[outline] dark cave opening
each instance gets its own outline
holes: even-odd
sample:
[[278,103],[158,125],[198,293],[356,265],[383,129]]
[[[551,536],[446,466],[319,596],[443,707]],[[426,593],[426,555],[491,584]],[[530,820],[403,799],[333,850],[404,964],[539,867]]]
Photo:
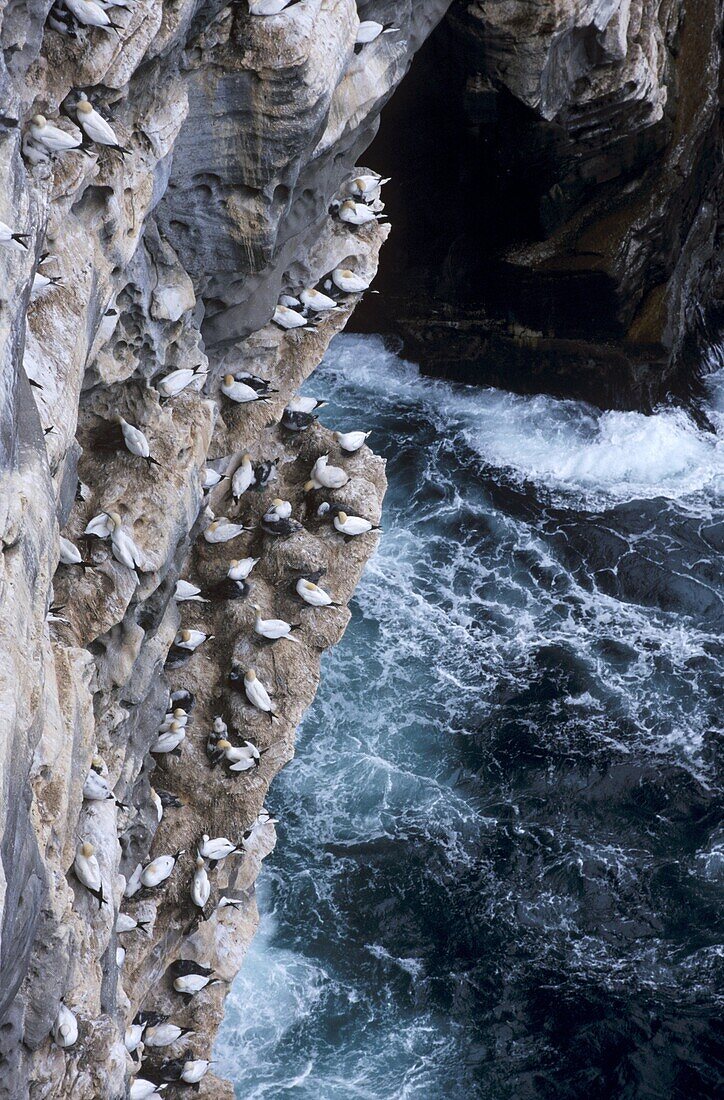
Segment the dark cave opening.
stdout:
[[[462,381],[585,399],[603,407],[648,410],[670,394],[688,394],[699,373],[703,346],[711,340],[711,325],[697,332],[696,287],[683,288],[684,278],[676,269],[687,229],[716,169],[716,143],[701,142],[703,172],[692,172],[688,195],[663,193],[656,199],[679,106],[674,99],[658,123],[627,133],[619,127],[614,104],[601,106],[595,125],[575,116],[548,122],[518,99],[491,74],[497,43],[481,40],[455,6],[414,58],[410,71],[382,112],[379,131],[361,162],[392,180],[382,192],[392,229],[384,250],[375,289],[357,308],[349,329],[401,336],[404,351],[425,372]],[[638,207],[652,204],[652,228],[639,245]],[[598,47],[588,36],[573,45],[588,56]],[[686,314],[679,331],[671,330],[674,311]]]

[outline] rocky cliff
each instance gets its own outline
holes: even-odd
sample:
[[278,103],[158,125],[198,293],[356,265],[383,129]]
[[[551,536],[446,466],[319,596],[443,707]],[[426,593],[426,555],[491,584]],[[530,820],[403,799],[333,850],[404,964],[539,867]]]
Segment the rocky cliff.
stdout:
[[[720,6],[714,0],[566,0],[457,3],[426,47],[450,0],[299,0],[275,17],[252,16],[245,0],[6,0],[0,4],[0,1097],[124,1098],[139,1067],[124,1046],[124,1031],[139,1011],[166,1016],[190,1035],[154,1051],[149,1042],[143,1069],[184,1053],[207,1058],[228,990],[255,927],[254,878],[275,841],[274,826],[260,813],[270,781],[293,752],[294,730],[317,687],[320,653],[341,636],[349,615],[345,607],[377,536],[344,540],[318,511],[321,500],[377,521],[386,482],[381,462],[366,448],[344,456],[326,426],[291,433],[279,422],[360,295],[339,293],[336,309],[284,331],[271,320],[280,296],[324,284],[331,270],[350,266],[366,282],[374,276],[385,222],[353,227],[331,212],[369,155],[379,115],[420,49],[415,78],[385,112],[394,134],[372,146],[401,170],[400,199],[391,208],[405,262],[392,262],[386,290],[396,318],[419,356],[441,371],[456,359],[505,381],[535,379],[542,363],[585,392],[579,379],[652,396],[669,380],[691,330],[696,303],[710,298],[715,279]],[[245,838],[243,849],[212,868],[203,919],[191,900],[196,848],[203,835]],[[111,123],[119,149],[86,140],[80,148],[79,105],[84,98]],[[216,980],[190,999],[172,988],[179,957],[212,969]],[[318,457],[328,452],[351,480],[340,490],[310,491],[304,487]],[[227,760],[212,768],[220,729],[237,748],[250,741],[260,753],[249,771],[231,772]],[[269,395],[240,404],[221,389],[225,376],[245,373],[267,380]],[[253,607],[299,626],[292,639],[266,644],[255,634]],[[296,596],[296,580],[321,571],[334,605],[313,609]],[[276,718],[250,707],[240,676],[251,668],[271,691]],[[297,528],[280,538],[260,525],[276,498],[290,501]],[[137,889],[138,869],[160,856],[180,855],[160,886]],[[104,900],[80,882],[76,858],[82,844],[92,844]],[[226,577],[230,559],[257,558],[244,599]],[[235,500],[221,474],[233,475],[249,454],[256,482]],[[355,50],[361,17],[398,28]],[[143,433],[151,454],[132,454],[121,435],[119,417]],[[66,135],[64,153],[42,149],[42,115]],[[247,528],[230,542],[213,542],[213,516]],[[161,726],[184,735],[175,752],[153,752]],[[200,1096],[231,1096],[211,1072],[202,1079]],[[174,596],[179,577],[198,589],[204,602]],[[180,629],[207,639],[192,654]],[[68,1043],[57,1029],[65,1009],[72,1015]],[[119,911],[142,929],[116,931]],[[114,797],[84,798],[85,783]]]
[[[274,840],[274,824],[259,816],[269,782],[293,752],[294,730],[317,687],[320,653],[339,638],[348,620],[347,603],[377,535],[345,539],[317,509],[324,499],[377,522],[385,484],[383,465],[367,448],[346,456],[320,423],[295,433],[280,426],[282,413],[360,297],[340,292],[338,308],[288,332],[270,321],[280,294],[296,295],[342,265],[369,282],[387,229],[382,222],[354,227],[329,214],[374,133],[378,113],[448,4],[443,1],[356,4],[351,0],[306,0],[271,18],[251,15],[246,4],[143,0],[102,7],[6,2],[1,7],[0,221],[23,238],[0,245],[0,292],[2,492],[0,498],[0,719],[1,817],[0,1095],[4,1097],[125,1097],[137,1068],[124,1046],[124,1031],[138,1011],[161,1013],[191,1035],[154,1051],[147,1041],[142,1074],[162,1058],[208,1056],[228,988],[255,927],[254,879]],[[190,899],[196,852],[203,833],[245,840],[243,851],[207,870],[212,894],[201,915]],[[236,774],[207,751],[216,724],[237,748],[250,741],[260,753],[251,770]],[[173,691],[184,691],[185,738],[174,753],[152,753]],[[173,990],[173,964],[179,957],[211,967],[218,981],[189,999]],[[120,149],[78,139],[83,96],[111,125]],[[344,489],[310,492],[304,488],[316,459],[326,452],[350,477]],[[269,396],[241,405],[223,395],[222,378],[244,372],[269,382]],[[287,538],[265,533],[259,522],[277,497],[290,501],[297,526]],[[254,633],[252,601],[264,615],[300,625],[291,639],[270,644]],[[295,581],[318,570],[335,603],[315,609],[298,599]],[[133,891],[139,866],[183,850],[162,885]],[[272,694],[275,718],[251,706],[237,672],[252,668]],[[255,483],[234,501],[226,478],[208,490],[209,472],[232,474],[250,453]],[[385,21],[393,8],[397,31],[354,51],[360,16]],[[91,844],[104,900],[84,887],[76,855]],[[230,542],[209,542],[207,528],[221,514],[247,528]],[[143,433],[150,449],[148,460],[125,446],[118,417]],[[58,153],[44,146],[40,113],[75,147]],[[227,580],[229,561],[259,558],[246,587]],[[200,589],[204,602],[173,598],[179,577]],[[207,1074],[200,1096],[231,1096],[230,1086]],[[182,628],[211,636],[193,652],[178,645]],[[92,800],[83,789],[88,777],[114,796]],[[116,932],[118,911],[143,923],[140,929]],[[195,371],[177,396],[168,392],[179,370]],[[62,1005],[72,1013],[69,1037],[69,1042],[57,1030]]]
[[720,0],[559,0],[544,4],[520,0],[459,0],[414,63],[410,76],[385,113],[380,134],[370,152],[376,165],[397,182],[388,207],[396,231],[385,262],[383,292],[366,324],[378,332],[385,322],[405,335],[408,353],[430,371],[525,390],[584,396],[603,406],[647,408],[690,379],[701,349],[720,330],[723,295],[720,222],[724,173],[720,90],[722,75],[722,5]]

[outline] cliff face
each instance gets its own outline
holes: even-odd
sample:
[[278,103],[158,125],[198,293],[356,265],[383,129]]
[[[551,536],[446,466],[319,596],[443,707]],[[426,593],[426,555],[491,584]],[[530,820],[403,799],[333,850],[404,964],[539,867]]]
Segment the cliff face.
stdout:
[[[377,115],[448,3],[365,4],[361,15],[386,20],[392,7],[399,30],[354,53],[359,14],[353,0],[305,0],[272,19],[251,17],[246,6],[143,0],[111,10],[117,29],[81,28],[73,38],[60,32],[47,0],[2,4],[0,91],[0,220],[27,236],[27,248],[0,246],[1,439],[0,552],[0,725],[1,811],[0,1097],[124,1097],[131,1067],[123,1032],[138,1009],[160,1011],[194,1034],[154,1056],[207,1056],[223,1010],[223,998],[255,927],[254,882],[262,858],[274,846],[274,824],[257,821],[271,779],[293,752],[294,729],[316,691],[320,652],[339,638],[348,620],[347,602],[376,539],[371,533],[348,543],[315,514],[321,498],[346,504],[348,511],[377,521],[385,485],[383,465],[367,448],[345,458],[324,427],[292,434],[279,427],[282,411],[347,319],[359,296],[350,295],[313,329],[286,332],[269,322],[279,296],[314,284],[343,261],[371,279],[387,229],[377,222],[357,230],[330,216],[329,209],[374,133]],[[97,146],[41,160],[25,139],[37,112],[71,133],[81,92],[110,119],[125,153]],[[257,822],[244,850],[211,871],[212,894],[202,922],[189,899],[196,847],[203,833],[240,839]],[[179,576],[207,591],[225,578],[230,558],[258,557],[249,599],[178,603],[172,596]],[[257,767],[238,776],[208,763],[207,739],[217,716],[225,721],[235,745],[248,738],[263,752]],[[184,689],[196,696],[180,755],[150,756],[172,690]],[[234,470],[247,451],[255,464],[275,460],[272,480],[233,503],[226,480],[205,494],[204,469]],[[141,553],[136,572],[115,559],[108,540],[83,536],[89,520],[103,512],[116,512]],[[221,980],[187,1002],[173,989],[169,965],[180,956],[210,966]],[[274,391],[269,401],[237,406],[220,393],[222,375],[245,370],[269,380]],[[164,885],[123,898],[125,886],[140,863],[185,849]],[[262,533],[257,523],[274,496],[289,500],[304,528],[286,540]],[[251,666],[273,694],[277,720],[251,708],[228,674]],[[326,452],[351,475],[340,491],[306,494],[303,486],[317,457]],[[101,905],[78,881],[72,866],[81,841],[93,844],[107,900]],[[318,569],[339,607],[307,609],[293,592],[299,574]],[[253,633],[252,599],[265,615],[303,624],[291,640],[267,645]],[[119,414],[147,435],[154,465],[112,440]],[[209,508],[253,528],[230,543],[208,543]],[[182,663],[166,660],[180,626],[214,635]],[[62,1001],[78,1019],[79,1040],[64,1050],[51,1036]],[[163,399],[157,383],[172,370],[196,367],[199,374],[178,397]],[[83,786],[93,762],[121,804],[83,799]],[[79,547],[86,566],[59,564],[60,533]],[[115,932],[118,909],[147,923],[146,932]],[[230,1087],[209,1074],[200,1085],[202,1096],[231,1096]],[[152,787],[176,796],[159,824]],[[59,280],[31,296],[33,274],[40,271]],[[239,900],[219,909],[222,894]]]
[[[430,370],[527,390],[582,395],[608,407],[646,407],[679,384],[697,358],[696,337],[705,336],[722,299],[720,212],[722,205],[722,139],[720,106],[722,5],[716,0],[685,4],[679,0],[579,0],[542,4],[519,0],[456,0],[388,111],[371,154],[379,168],[397,180],[389,211],[396,230],[386,261],[383,304],[393,325],[404,333],[410,354]],[[418,120],[416,151],[397,137],[415,128]],[[444,86],[431,87],[431,74],[440,74]],[[423,168],[434,148],[436,168]]]
[[[345,542],[316,513],[320,498],[303,490],[315,459],[328,451],[352,480],[326,497],[376,521],[385,485],[382,463],[366,448],[345,459],[322,426],[294,435],[278,426],[283,409],[352,312],[354,295],[312,329],[284,332],[269,321],[279,296],[314,284],[343,261],[370,278],[387,231],[382,222],[354,230],[328,213],[375,134],[378,116],[450,0],[303,0],[275,18],[251,17],[246,3],[140,0],[111,10],[118,29],[61,34],[48,0],[0,3],[0,221],[28,236],[26,249],[0,244],[0,783],[0,1097],[123,1098],[132,1068],[123,1031],[138,1010],[161,1012],[194,1034],[161,1053],[207,1055],[255,922],[254,880],[275,839],[273,824],[258,819],[268,785],[293,751],[294,729],[317,688],[320,652],[340,638],[349,616],[345,608],[376,536]],[[440,32],[445,65],[425,54],[414,95],[431,109],[423,125],[392,108],[400,151],[414,150],[398,217],[413,279],[393,266],[389,295],[418,354],[441,370],[458,358],[532,378],[543,361],[597,379],[625,361],[646,390],[666,378],[690,326],[692,302],[714,282],[712,169],[716,164],[717,4],[705,0],[696,16],[679,3],[520,2],[457,4]],[[81,92],[110,119],[125,153],[96,147],[42,160],[25,140],[37,112],[71,132]],[[201,923],[189,903],[195,851],[202,834],[238,838],[254,827],[244,850],[211,871],[212,895]],[[179,576],[207,591],[224,579],[230,558],[259,557],[247,600],[177,603],[172,596]],[[239,745],[246,738],[263,750],[258,767],[238,776],[210,766],[205,745],[218,716]],[[226,480],[205,494],[204,469],[233,472],[247,451],[257,465],[275,459],[276,479],[232,502]],[[150,755],[172,691],[196,694],[181,755]],[[117,513],[141,552],[137,572],[118,562],[107,540],[83,537],[88,522],[103,512]],[[179,956],[211,967],[220,981],[186,1002],[172,989],[171,965]],[[234,406],[220,391],[227,372],[249,371],[268,380],[275,391],[267,402]],[[228,678],[235,668],[253,668],[274,693],[275,721],[252,709]],[[158,889],[122,897],[140,863],[183,848],[171,877]],[[262,534],[257,523],[274,496],[289,500],[305,529],[284,540]],[[302,623],[293,640],[263,646],[252,632],[251,597],[264,614]],[[295,577],[320,569],[338,607],[304,610],[292,591]],[[71,869],[81,841],[95,847],[107,902],[99,906]],[[119,414],[149,437],[154,465],[107,441]],[[254,528],[226,544],[206,541],[210,509]],[[179,626],[213,635],[185,662],[167,661]],[[64,1050],[51,1036],[62,1001],[78,1019],[79,1040]],[[401,28],[354,53],[360,16]],[[83,800],[82,788],[93,762],[120,802]],[[158,381],[181,367],[199,371],[179,397],[162,399]],[[577,312],[592,294],[607,304],[605,331],[593,333]],[[85,565],[59,565],[60,533],[79,547]],[[115,932],[118,909],[148,923],[146,932]],[[208,1074],[199,1095],[231,1096],[230,1087]],[[151,787],[174,795],[160,823]],[[510,188],[489,190],[507,157]],[[31,295],[35,271],[60,280]],[[447,155],[462,133],[463,164]]]

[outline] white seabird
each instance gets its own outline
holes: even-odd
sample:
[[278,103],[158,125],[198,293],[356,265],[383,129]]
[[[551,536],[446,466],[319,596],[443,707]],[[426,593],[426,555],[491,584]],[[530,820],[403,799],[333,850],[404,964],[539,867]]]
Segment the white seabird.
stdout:
[[183,850],[178,850],[174,855],[166,854],[156,857],[143,868],[140,878],[141,885],[147,888],[152,888],[156,887],[168,879],[173,872],[176,862],[181,854],[183,854]]
[[368,289],[370,284],[368,280],[351,270],[346,268],[335,268],[332,273],[332,281],[339,289],[346,293],[361,293]]
[[205,865],[204,859],[199,855],[196,860],[196,868],[193,876],[191,890],[191,898],[194,905],[203,910],[209,899],[211,887]]
[[111,536],[113,529],[113,523],[108,513],[102,512],[90,520],[84,531],[84,535],[91,535],[103,539]]
[[362,448],[368,436],[372,433],[359,430],[344,433],[337,431],[333,432],[333,437],[340,447],[340,449],[348,453],[354,453]]
[[120,425],[125,445],[128,451],[135,456],[145,459],[148,465],[160,465],[150,454],[150,446],[147,438],[143,431],[126,421],[123,417],[119,416],[118,421]]
[[204,539],[211,544],[226,542],[231,540],[247,530],[243,525],[233,523],[226,517],[217,517],[204,532]]
[[237,381],[232,374],[225,374],[221,384],[221,391],[231,401],[242,404],[268,400],[268,395],[257,391],[253,387],[242,381]]
[[254,629],[255,633],[268,640],[275,641],[290,637],[292,632],[300,624],[291,624],[281,619],[262,619],[258,605],[252,604],[251,606],[256,613],[254,624]]
[[82,143],[82,136],[71,134],[48,122],[43,114],[37,114],[32,118],[29,128],[29,134],[32,141],[44,151],[51,154],[66,152],[80,147]]
[[105,146],[117,150],[123,157],[130,151],[119,143],[117,136],[110,125],[94,108],[87,98],[81,98],[76,107],[76,114],[79,125],[88,137],[96,144]]
[[270,697],[268,692],[257,676],[255,670],[251,669],[246,672],[244,679],[244,687],[247,698],[253,707],[270,716],[270,720],[279,716],[274,713]]
[[309,287],[302,290],[300,294],[300,300],[305,307],[314,312],[324,312],[339,309],[338,304],[334,299],[312,287]]
[[205,603],[209,601],[200,595],[201,589],[197,586],[183,579],[179,579],[176,584],[174,591],[174,599],[178,602],[186,602],[193,601]]
[[80,551],[75,544],[65,537],[61,535],[59,538],[59,559],[60,563],[65,565],[84,564]]
[[242,559],[231,559],[227,576],[231,579],[237,581],[243,581],[247,579],[260,559],[249,557]]
[[211,467],[205,467],[202,482],[202,488],[207,491],[213,488],[223,480],[229,476],[223,473],[223,475]]
[[304,578],[299,578],[295,585],[297,594],[308,604],[314,607],[339,606],[333,603],[331,596],[323,589],[316,584]]
[[283,329],[288,330],[305,327],[308,327],[308,320],[298,311],[284,305],[278,304],[275,309],[272,318],[273,322]]
[[400,30],[391,23],[383,24],[373,20],[364,20],[359,24],[355,40],[355,44],[360,47],[374,41],[383,33],[388,34]]
[[25,242],[31,234],[14,232],[6,223],[0,221],[0,245],[8,245],[13,248],[16,245],[27,252],[28,247]]
[[139,862],[127,881],[124,890],[123,896],[128,899],[134,896],[141,888],[141,880],[143,868]]
[[[174,979],[173,986],[175,991],[188,997],[193,996],[218,979],[214,979],[209,975],[198,973],[191,973],[193,974],[180,975]],[[203,908],[202,904],[199,908]]]
[[278,14],[299,0],[249,0],[249,11],[251,15],[258,16],[273,16]]
[[121,29],[111,19],[101,5],[93,0],[64,0],[64,4],[81,25],[106,29],[112,29],[117,31]]
[[299,395],[294,395],[287,404],[286,408],[293,412],[310,413],[314,412],[324,407],[329,403],[325,400]]
[[93,845],[88,842],[83,842],[78,848],[73,865],[73,869],[76,877],[79,881],[98,901],[100,908],[105,901],[101,874],[100,869]]
[[310,478],[313,483],[315,488],[321,488],[336,489],[341,488],[347,484],[349,480],[349,476],[344,469],[340,467],[330,466],[328,462],[329,455],[322,455],[316,461],[311,472]]
[[363,203],[357,203],[352,199],[348,199],[341,203],[337,211],[339,219],[343,222],[353,225],[361,226],[372,222],[378,220],[377,215],[368,206]]
[[60,277],[52,276],[48,276],[37,270],[33,277],[33,282],[31,288],[31,299],[34,299],[50,286],[58,286],[62,285],[62,281]]
[[177,722],[172,722],[169,729],[159,734],[149,750],[155,754],[165,754],[174,752],[182,744],[186,737],[186,729]]
[[239,499],[255,481],[255,476],[251,456],[250,454],[245,453],[240,464],[234,472],[231,483],[232,495],[235,501]]
[[189,1084],[196,1084],[205,1076],[211,1064],[209,1060],[203,1059],[189,1059],[185,1061],[179,1080]]
[[163,398],[176,397],[193,383],[204,379],[208,373],[206,368],[201,363],[193,368],[181,368],[171,372],[157,381],[156,388]]
[[137,572],[145,563],[145,559],[133,538],[123,527],[120,515],[115,511],[108,514],[112,525],[111,538],[112,551],[115,558],[126,567]]
[[151,1100],[151,1098],[162,1095],[162,1090],[168,1087],[166,1083],[158,1085],[147,1079],[138,1077],[133,1080],[130,1086],[129,1096],[130,1100]]
[[363,199],[377,191],[377,189],[391,181],[391,177],[383,178],[379,175],[375,173],[369,174],[362,174],[351,181],[348,186],[348,191],[353,197]]
[[292,513],[292,507],[291,503],[280,498],[274,498],[271,503],[270,513],[272,512],[277,515],[282,519],[286,519],[290,517]]
[[135,1021],[126,1028],[124,1036],[124,1044],[127,1051],[132,1054],[137,1050],[142,1040],[144,1031],[146,1026],[146,1022],[140,1023],[136,1023]]
[[140,929],[145,932],[150,920],[140,921],[128,914],[123,913],[119,913],[115,925],[115,930],[117,934],[123,934]]
[[164,1022],[152,1027],[148,1027],[146,1031],[145,1040],[146,1047],[160,1047],[169,1045],[175,1042],[184,1035],[194,1032],[192,1028],[182,1028],[177,1025],[170,1022]]
[[77,1042],[78,1036],[78,1025],[77,1020],[73,1012],[61,1001],[57,1015],[53,1025],[52,1034],[56,1045],[62,1048],[67,1048],[72,1046]]
[[213,638],[214,636],[198,630],[192,629],[183,629],[176,633],[174,641],[175,645],[193,652],[202,644],[206,641]]
[[366,533],[372,530],[379,529],[369,521],[361,517],[353,516],[348,516],[344,511],[339,511],[334,517],[333,524],[336,530],[347,537],[352,537]]
[[199,856],[210,861],[217,862],[240,850],[232,841],[225,837],[210,838],[206,833],[202,837],[202,842],[198,847]]

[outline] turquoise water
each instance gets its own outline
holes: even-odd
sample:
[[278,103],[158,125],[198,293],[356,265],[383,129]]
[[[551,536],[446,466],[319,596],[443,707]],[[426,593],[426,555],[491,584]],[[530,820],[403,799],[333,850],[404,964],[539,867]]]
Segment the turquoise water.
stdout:
[[[380,548],[364,574],[344,641],[324,657],[322,687],[299,732],[297,754],[270,791],[268,806],[279,819],[279,844],[258,881],[262,925],[231,993],[215,1056],[242,1100],[284,1097],[381,1100],[458,1098],[703,1097],[713,1095],[720,1052],[722,948],[716,932],[724,879],[720,698],[724,454],[719,437],[701,431],[682,408],[653,414],[603,413],[583,404],[424,380],[376,337],[337,337],[306,391],[331,400],[321,419],[332,428],[372,428],[371,446],[387,458],[389,482]],[[716,422],[721,405],[718,375],[712,382],[710,415]]]

